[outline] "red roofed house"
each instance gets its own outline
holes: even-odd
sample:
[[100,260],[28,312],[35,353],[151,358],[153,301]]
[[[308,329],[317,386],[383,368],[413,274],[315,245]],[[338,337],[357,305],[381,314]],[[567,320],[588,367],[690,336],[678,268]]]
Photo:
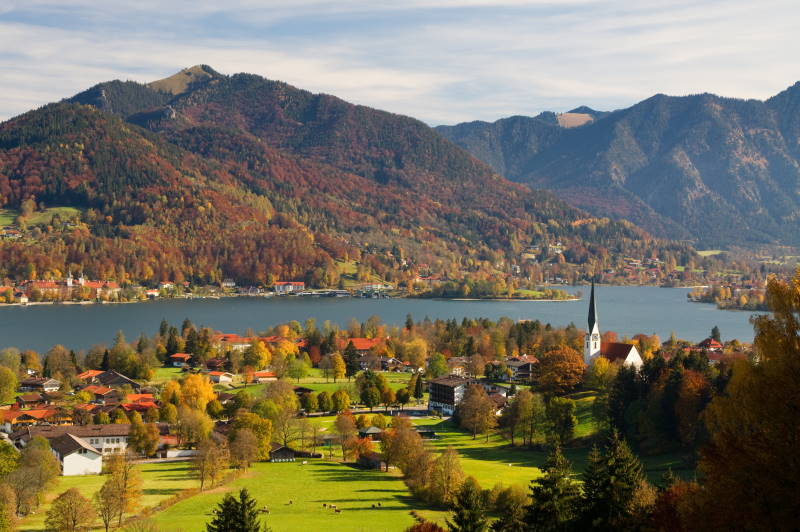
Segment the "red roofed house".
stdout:
[[245,351],[250,345],[250,338],[243,337],[237,334],[216,334],[212,337],[212,341],[216,343],[224,349],[227,348],[237,351]]
[[698,348],[706,350],[712,352],[722,352],[723,348],[722,344],[710,337],[705,339],[697,345]]
[[191,355],[184,353],[176,353],[172,355],[171,354],[170,359],[174,367],[180,367],[188,363],[191,358]]
[[88,370],[76,376],[78,379],[90,381],[105,372],[102,370]]
[[588,331],[585,338],[585,344],[584,361],[587,366],[591,364],[593,360],[599,357],[603,357],[613,363],[621,365],[629,365],[639,369],[643,363],[641,356],[635,346],[628,344],[613,342],[602,342],[600,336],[599,324],[595,299],[595,290],[594,283],[592,281],[588,323]]
[[252,382],[255,383],[261,383],[275,381],[278,379],[276,373],[269,371],[258,371],[253,373]]

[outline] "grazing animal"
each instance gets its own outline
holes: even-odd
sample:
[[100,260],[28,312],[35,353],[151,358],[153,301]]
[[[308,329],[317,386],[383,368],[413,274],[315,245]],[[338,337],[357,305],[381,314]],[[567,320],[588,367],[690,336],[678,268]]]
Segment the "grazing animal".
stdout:
[[341,513],[341,510],[339,509],[335,509],[335,513]]
[[328,504],[324,503],[322,504],[323,508],[325,508],[328,506],[326,505]]
[[379,502],[377,503],[378,507],[381,507],[381,503]]
[[376,507],[376,505],[374,504],[372,504],[372,509],[375,509]]
[[307,461],[303,460],[305,461],[302,461],[302,465],[307,465]]
[[336,505],[330,504],[329,506],[330,508],[335,510],[337,507]]

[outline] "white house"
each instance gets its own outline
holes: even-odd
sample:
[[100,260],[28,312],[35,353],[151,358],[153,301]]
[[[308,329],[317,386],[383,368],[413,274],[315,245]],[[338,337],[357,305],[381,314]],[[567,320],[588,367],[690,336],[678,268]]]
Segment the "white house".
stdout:
[[230,373],[226,372],[218,371],[211,371],[207,374],[212,382],[221,384],[226,383],[231,383],[233,379],[234,375]]
[[83,439],[68,433],[65,433],[60,436],[50,440],[50,444],[53,452],[60,462],[63,476],[85,475],[92,474],[100,474],[102,470],[102,453],[97,450]]
[[284,281],[274,282],[273,289],[276,294],[287,294],[292,292],[296,292],[305,290],[305,283],[303,282]]
[[429,396],[428,409],[438,411],[445,415],[452,415],[462,400],[467,387],[477,381],[454,375],[429,380]]

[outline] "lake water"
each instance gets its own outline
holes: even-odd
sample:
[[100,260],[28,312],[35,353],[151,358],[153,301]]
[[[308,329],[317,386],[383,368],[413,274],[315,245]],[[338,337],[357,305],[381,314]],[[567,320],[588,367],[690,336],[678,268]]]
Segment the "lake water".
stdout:
[[[111,342],[116,331],[122,330],[130,341],[143,332],[150,336],[156,331],[162,318],[177,326],[187,317],[194,323],[229,333],[244,333],[249,327],[259,332],[270,326],[294,320],[302,322],[313,316],[320,327],[326,319],[345,327],[352,317],[362,322],[374,314],[389,324],[402,324],[408,312],[417,320],[442,318],[484,317],[495,319],[505,316],[515,320],[530,319],[561,326],[573,322],[580,327],[586,328],[589,290],[585,287],[569,287],[570,292],[583,291],[582,301],[549,302],[541,301],[461,301],[406,299],[309,298],[293,297],[271,298],[237,298],[194,300],[165,300],[134,304],[106,305],[49,305],[0,308],[0,347],[10,346],[44,351],[59,343],[73,349],[86,349],[95,344]],[[750,312],[722,311],[711,305],[686,302],[686,288],[630,287],[600,287],[596,288],[601,331],[612,330],[621,335],[648,334],[657,333],[664,341],[673,330],[682,338],[698,342],[708,336],[713,325],[719,326],[724,340],[735,338],[752,342],[753,330],[749,322]]]

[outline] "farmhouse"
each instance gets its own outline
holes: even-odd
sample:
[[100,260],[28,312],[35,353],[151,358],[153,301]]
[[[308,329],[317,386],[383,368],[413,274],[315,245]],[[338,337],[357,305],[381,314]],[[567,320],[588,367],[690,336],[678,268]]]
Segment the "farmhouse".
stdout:
[[[104,424],[102,425],[90,425],[34,426],[22,428],[12,433],[10,437],[11,442],[18,448],[23,448],[33,437],[40,436],[50,441],[68,434],[82,439],[103,455],[126,451],[131,424]],[[168,434],[168,425],[164,423],[157,423],[161,436]]]
[[221,371],[211,371],[207,374],[212,382],[220,384],[227,383],[232,383],[234,375],[230,373]]
[[277,377],[276,373],[269,371],[258,371],[253,373],[252,382],[255,383],[262,383],[276,381]]
[[723,348],[722,344],[714,339],[710,337],[705,339],[697,345],[697,348],[711,352],[722,352]]
[[181,367],[189,362],[190,359],[192,358],[191,355],[184,353],[175,353],[169,357],[174,367]]
[[47,378],[35,378],[23,379],[20,383],[20,391],[45,392],[54,392],[59,390],[61,386],[61,382],[55,379]]
[[100,474],[102,470],[102,454],[83,439],[71,434],[66,433],[51,439],[50,444],[53,452],[58,459],[61,465],[61,475],[68,476],[92,474]]

